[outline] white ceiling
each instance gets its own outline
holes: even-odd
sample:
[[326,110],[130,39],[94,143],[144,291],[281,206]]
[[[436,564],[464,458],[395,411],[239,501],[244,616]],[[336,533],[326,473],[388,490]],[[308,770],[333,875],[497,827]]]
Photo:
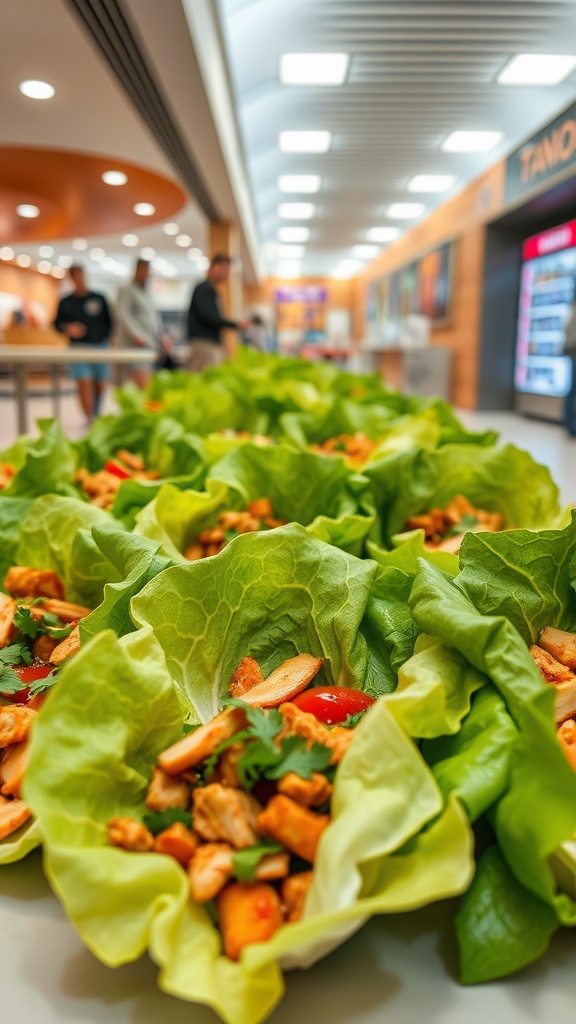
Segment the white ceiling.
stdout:
[[[283,223],[276,214],[279,201],[292,198],[278,192],[277,179],[281,173],[314,173],[322,175],[322,190],[311,198],[317,207],[302,273],[328,275],[354,244],[365,242],[368,228],[389,223],[384,212],[391,202],[422,200],[428,212],[445,199],[447,194],[416,196],[406,192],[407,181],[416,173],[455,174],[454,193],[561,111],[576,97],[576,74],[556,87],[504,87],[495,83],[496,76],[514,54],[521,52],[576,53],[576,3],[572,0],[292,0],[218,0],[246,162],[256,209],[259,231],[271,272],[275,269],[276,231]],[[348,52],[352,57],[346,84],[341,87],[281,86],[278,76],[279,55],[284,52]],[[293,129],[329,129],[334,135],[331,151],[323,155],[281,154],[277,142],[279,131]],[[455,129],[497,130],[504,133],[503,143],[487,154],[451,154],[440,151],[442,140]]]

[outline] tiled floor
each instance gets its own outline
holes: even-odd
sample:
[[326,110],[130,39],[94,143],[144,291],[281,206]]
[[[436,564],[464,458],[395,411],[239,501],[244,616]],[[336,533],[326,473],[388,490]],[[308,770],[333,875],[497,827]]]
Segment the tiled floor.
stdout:
[[[460,410],[461,419],[471,428],[481,430],[489,427],[500,431],[502,442],[511,442],[530,451],[537,461],[548,466],[561,492],[562,502],[576,504],[576,439],[569,439],[561,426],[519,416],[512,413],[474,413]],[[5,396],[0,396],[0,448],[5,447],[16,438],[16,415],[14,402]],[[66,433],[73,438],[81,437],[84,431],[83,420],[73,395],[65,395],[62,400],[62,425]],[[39,418],[53,415],[50,397],[33,397],[30,402],[29,417],[31,425]],[[103,412],[112,412],[116,410],[112,394],[107,392]]]

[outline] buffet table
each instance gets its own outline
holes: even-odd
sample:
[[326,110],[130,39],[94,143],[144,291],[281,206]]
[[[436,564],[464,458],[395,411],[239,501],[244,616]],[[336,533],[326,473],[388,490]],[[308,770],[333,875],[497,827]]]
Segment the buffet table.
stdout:
[[52,392],[53,410],[55,418],[60,418],[60,384],[57,367],[70,365],[74,363],[102,363],[118,366],[120,370],[128,364],[136,362],[154,365],[157,358],[156,352],[142,348],[121,349],[103,348],[99,346],[77,345],[70,347],[26,346],[0,345],[0,366],[7,365],[13,369],[15,378],[15,395],[17,411],[17,428],[19,435],[28,432],[28,420],[27,409],[28,397],[26,371],[31,365],[50,365],[52,376]]

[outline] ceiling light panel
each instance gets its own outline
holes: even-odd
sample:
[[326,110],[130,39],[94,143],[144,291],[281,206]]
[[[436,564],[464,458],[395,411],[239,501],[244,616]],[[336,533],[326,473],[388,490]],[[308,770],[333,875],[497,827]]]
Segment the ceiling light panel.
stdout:
[[331,132],[322,130],[316,131],[284,131],[279,134],[279,147],[282,152],[295,153],[325,153],[330,149],[332,138]]
[[557,85],[568,77],[576,67],[576,55],[524,54],[518,54],[511,60],[497,77],[498,83],[502,85],[537,85],[550,86]]
[[111,186],[120,186],[125,185],[128,179],[127,176],[124,172],[116,170],[110,170],[102,173],[102,181]]
[[310,230],[305,227],[290,227],[286,226],[279,229],[277,233],[277,237],[280,242],[293,243],[304,243],[308,241],[310,236]]
[[15,254],[13,249],[7,246],[3,246],[5,247],[0,248],[0,260],[7,261],[12,260]]
[[338,86],[344,83],[349,68],[350,58],[348,54],[342,53],[290,53],[281,55],[279,76],[282,83],[286,85],[315,85]]
[[25,97],[41,100],[51,99],[55,94],[55,88],[49,83],[38,80],[24,80],[19,85],[19,90]]
[[363,267],[362,261],[354,259],[342,259],[331,276],[341,279],[347,279],[358,273]]
[[408,191],[415,193],[442,193],[448,191],[455,184],[456,178],[452,175],[443,175],[421,174],[415,176],[408,182],[407,187]]
[[187,248],[192,244],[192,239],[190,235],[186,234],[180,234],[176,236],[175,241],[177,245],[183,248]]
[[38,255],[43,259],[48,259],[54,255],[54,247],[47,245],[43,245],[38,248]]
[[373,227],[367,231],[366,237],[369,242],[382,243],[387,243],[399,238],[402,229],[392,226]]
[[[279,259],[303,259],[305,255],[305,246],[296,244],[279,245],[277,254]],[[0,251],[0,259],[1,257],[1,249]]]
[[122,238],[122,242],[124,246],[129,247],[136,247],[139,243],[139,238],[137,234],[127,233]]
[[180,231],[179,224],[172,222],[170,222],[163,225],[163,229],[164,233],[170,236],[176,236]]
[[313,218],[316,208],[314,204],[302,202],[303,203],[281,203],[278,207],[278,216],[283,219],[307,220]]
[[408,203],[398,202],[390,205],[386,211],[386,215],[394,219],[404,219],[409,220],[417,218],[424,212],[425,208],[423,204],[417,203]]
[[451,133],[444,141],[441,146],[441,149],[446,152],[457,152],[461,153],[470,152],[487,152],[496,146],[503,139],[503,133],[496,131],[477,131],[459,130]]
[[277,272],[279,277],[286,278],[292,278],[299,277],[301,273],[301,263],[297,260],[281,260],[278,264]]
[[80,237],[73,239],[72,243],[72,247],[77,251],[83,251],[87,249],[88,243],[86,239]]
[[36,218],[40,215],[40,211],[38,207],[32,204],[19,204],[16,208],[16,213],[21,217],[27,219],[32,219]]
[[31,257],[27,254],[19,254],[16,258],[16,263],[21,267],[25,268],[30,267],[32,262]]
[[353,246],[351,252],[352,259],[365,260],[369,260],[378,256],[380,252],[380,248],[378,245],[370,244],[358,244],[360,245]]
[[320,175],[309,174],[311,175],[281,175],[278,181],[278,186],[280,191],[286,193],[292,193],[309,194],[316,193],[320,190],[321,180]]
[[155,207],[153,204],[146,202],[139,202],[134,205],[133,209],[134,213],[140,216],[152,216],[156,212]]

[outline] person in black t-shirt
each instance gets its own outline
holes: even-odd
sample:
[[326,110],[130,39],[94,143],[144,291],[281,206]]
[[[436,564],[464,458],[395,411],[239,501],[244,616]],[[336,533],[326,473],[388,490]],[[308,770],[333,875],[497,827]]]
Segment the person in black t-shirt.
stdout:
[[188,315],[188,336],[190,347],[189,369],[194,372],[199,372],[207,366],[219,364],[226,357],[221,338],[221,330],[227,328],[242,332],[247,326],[247,322],[237,322],[224,318],[221,314],[216,286],[225,282],[229,275],[231,260],[227,255],[217,254],[212,259],[206,280],[197,285],[193,292]]
[[[90,291],[86,284],[83,266],[73,264],[69,269],[69,274],[74,290],[60,301],[54,323],[55,328],[68,337],[70,346],[77,344],[107,346],[112,327],[112,319],[105,295]],[[110,366],[105,363],[87,363],[72,363],[69,368],[69,375],[76,383],[79,402],[89,422],[99,413],[105,385],[110,373]]]

